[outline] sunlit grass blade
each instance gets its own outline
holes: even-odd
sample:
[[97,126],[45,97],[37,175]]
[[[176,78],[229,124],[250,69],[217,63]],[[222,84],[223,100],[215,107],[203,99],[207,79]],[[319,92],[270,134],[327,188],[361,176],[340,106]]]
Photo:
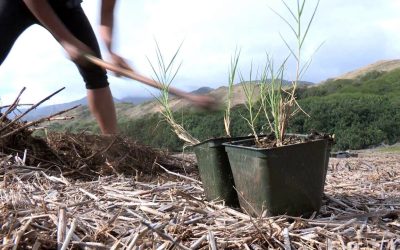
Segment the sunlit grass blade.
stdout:
[[256,109],[256,105],[257,99],[254,94],[255,94],[255,89],[257,86],[253,81],[253,63],[251,63],[249,74],[249,80],[250,81],[246,82],[241,72],[239,72],[242,88],[244,92],[245,96],[245,106],[247,110],[249,116],[248,118],[243,115],[241,115],[243,119],[245,119],[247,122],[252,132],[255,137],[256,143],[259,143],[258,133],[256,129],[256,122],[261,111],[262,107],[261,105],[258,109]]
[[[304,33],[303,37],[300,44],[300,48],[302,48],[303,44],[311,26],[311,24],[312,24],[317,11],[319,6],[320,0],[318,0],[316,6],[315,5],[313,13],[309,21],[305,32]],[[304,4],[306,1],[304,0]]]
[[281,38],[290,52],[290,54],[294,57],[296,61],[299,60],[297,53],[295,52],[283,36],[280,34]]
[[267,61],[264,67],[264,68],[259,86],[260,86],[260,103],[262,108],[264,112],[264,117],[265,115],[270,130],[274,132],[274,128],[272,124],[273,122],[270,117],[269,112],[269,103],[267,99],[268,87],[269,80],[268,79],[270,76],[271,60],[269,55],[267,52]]
[[309,58],[304,64],[301,68],[299,74],[299,79],[303,79],[304,74],[306,73],[312,62],[312,60],[314,57],[314,56],[319,49],[323,46],[324,42],[322,42],[314,51],[312,55]]
[[224,117],[224,124],[226,135],[231,138],[230,130],[231,116],[231,106],[234,84],[235,79],[240,55],[240,50],[236,49],[235,53],[231,59],[230,67],[229,70],[228,89],[228,93],[227,97],[226,106]]
[[[296,30],[294,29],[289,21],[276,11],[270,7],[271,11],[272,11],[282,19],[288,26],[292,31],[294,33],[296,33]],[[286,4],[285,1],[284,3]]]
[[306,1],[302,1],[304,2],[302,4],[300,8],[300,2],[301,1],[297,0],[298,10],[298,16],[301,16],[303,12],[305,5]]

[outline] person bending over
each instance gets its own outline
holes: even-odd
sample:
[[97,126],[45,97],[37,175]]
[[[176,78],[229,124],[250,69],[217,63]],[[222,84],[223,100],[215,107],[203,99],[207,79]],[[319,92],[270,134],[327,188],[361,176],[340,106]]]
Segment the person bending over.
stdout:
[[[117,121],[115,108],[106,72],[105,70],[86,61],[83,55],[89,53],[101,58],[99,46],[92,27],[89,22],[81,6],[81,0],[0,0],[0,65],[4,62],[13,45],[19,36],[30,26],[34,24],[39,24],[48,30],[65,50],[78,69],[86,85],[88,102],[90,111],[96,119],[103,134],[117,134]],[[124,59],[118,55],[113,50],[113,38],[114,8],[117,0],[102,0],[100,10],[101,14],[100,29],[100,36],[104,42],[113,64],[127,69],[131,69]]]

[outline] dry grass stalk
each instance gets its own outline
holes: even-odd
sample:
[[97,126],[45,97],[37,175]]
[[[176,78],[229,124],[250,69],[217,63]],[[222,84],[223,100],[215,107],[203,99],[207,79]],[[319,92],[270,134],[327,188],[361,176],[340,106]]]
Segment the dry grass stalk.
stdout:
[[1,107],[1,109],[8,107],[8,108],[4,114],[0,117],[0,123],[5,121],[3,120],[6,119],[7,115],[11,113],[13,110],[17,108],[19,104],[20,98],[22,94],[26,89],[25,86],[20,92],[12,104],[7,106]]
[[62,206],[59,210],[58,220],[57,229],[57,249],[59,250],[61,249],[66,236],[66,229],[67,225],[66,224],[67,220],[66,213],[66,209],[63,207]]
[[65,88],[61,88],[32,106],[19,115],[10,120],[7,116],[16,110],[19,105],[20,98],[26,88],[23,88],[18,95],[12,104],[7,106],[7,110],[1,115],[0,120],[0,146],[3,148],[8,146],[8,144],[15,144],[16,137],[18,137],[18,140],[27,139],[31,134],[34,130],[36,126],[45,121],[50,121],[56,119],[69,119],[69,117],[65,117],[61,118],[59,116],[79,106],[76,106],[67,110],[62,111],[34,121],[28,122],[22,122],[20,121],[23,117],[43,103],[64,89]]
[[[19,126],[19,128],[9,132],[0,136],[0,139],[3,139],[9,136],[11,136],[25,129],[34,127],[35,126],[46,121],[62,120],[66,120],[73,119],[73,117],[57,117],[74,109],[75,109],[81,105],[77,105],[73,107],[56,113],[39,119],[34,121],[28,122],[22,126]],[[13,122],[15,121],[14,119]]]
[[72,238],[75,230],[76,226],[77,223],[75,218],[74,218],[71,223],[71,226],[66,235],[62,245],[61,248],[61,250],[65,250],[67,249]]
[[[10,122],[6,123],[5,125],[0,128],[0,133],[2,133],[8,128],[15,123],[25,116],[27,114],[52,97],[60,92],[66,88],[64,87],[63,87],[45,98],[34,105],[25,111],[20,115],[16,117]],[[25,89],[23,89],[18,96],[14,103],[18,104],[20,96],[24,90]],[[18,106],[16,105],[11,105],[10,108],[14,108],[14,109]],[[11,111],[8,110],[6,113]]]
[[194,145],[199,143],[200,141],[192,136],[184,127],[177,122],[176,121],[172,114],[172,112],[166,112],[165,108],[163,112],[162,110],[162,114],[167,122],[172,128],[175,134],[182,140],[190,145]]

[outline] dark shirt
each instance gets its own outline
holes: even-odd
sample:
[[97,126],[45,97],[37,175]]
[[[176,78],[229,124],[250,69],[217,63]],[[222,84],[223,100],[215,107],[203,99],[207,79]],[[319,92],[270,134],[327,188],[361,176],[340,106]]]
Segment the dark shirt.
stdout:
[[82,2],[82,0],[67,0],[66,3],[68,7],[74,7],[79,6]]
[[62,5],[68,7],[68,8],[72,8],[80,6],[80,5],[82,2],[82,0],[48,0],[50,1],[52,5],[58,6]]

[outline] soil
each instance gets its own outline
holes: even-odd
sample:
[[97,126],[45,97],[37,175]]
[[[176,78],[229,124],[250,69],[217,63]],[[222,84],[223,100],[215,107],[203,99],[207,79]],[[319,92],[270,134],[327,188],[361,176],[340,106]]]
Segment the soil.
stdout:
[[[286,146],[291,145],[308,142],[317,140],[326,139],[334,143],[334,138],[333,136],[329,134],[325,134],[313,131],[310,134],[306,135],[298,135],[290,134],[286,135],[284,141],[282,142],[282,146]],[[256,148],[262,148],[266,149],[278,147],[277,142],[275,135],[271,133],[259,139],[259,143],[255,143]]]

